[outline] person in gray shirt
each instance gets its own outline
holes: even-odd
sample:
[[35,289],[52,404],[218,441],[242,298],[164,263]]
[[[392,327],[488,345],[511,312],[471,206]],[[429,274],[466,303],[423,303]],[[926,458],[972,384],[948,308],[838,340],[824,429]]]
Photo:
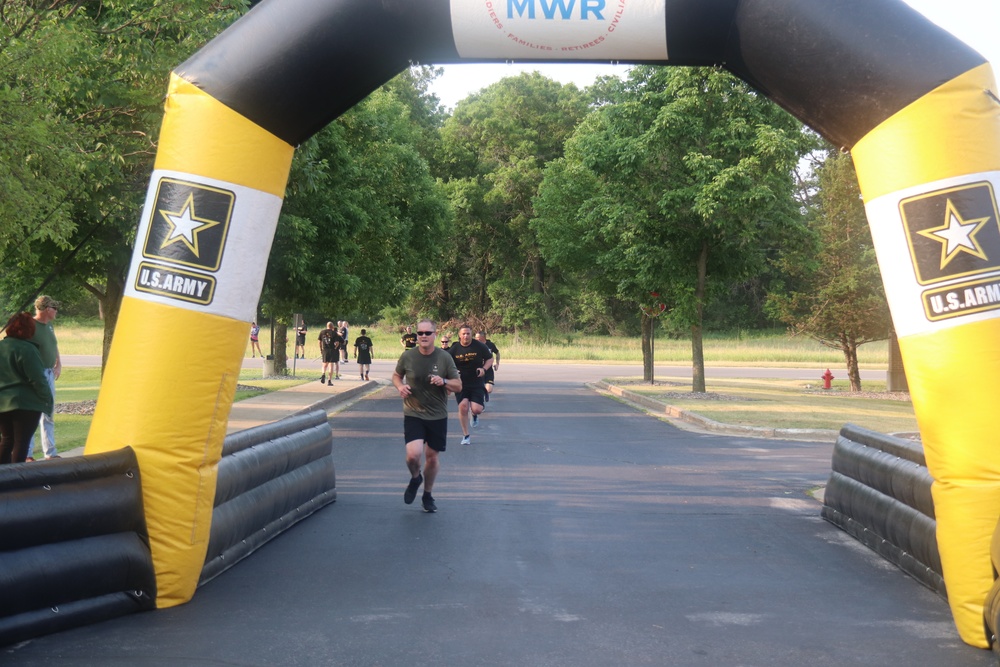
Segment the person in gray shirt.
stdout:
[[[436,325],[433,321],[424,319],[418,323],[416,347],[405,350],[399,359],[392,376],[392,381],[403,400],[404,434],[406,461],[411,477],[404,494],[404,503],[411,504],[423,483],[422,507],[425,512],[432,513],[438,510],[431,492],[439,469],[439,454],[445,451],[447,438],[448,392],[461,392],[462,385],[457,368],[451,354],[435,346]],[[420,466],[422,456],[424,460],[423,473]]]
[[[47,380],[52,391],[53,401],[55,396],[55,382],[61,374],[61,359],[52,322],[56,317],[60,306],[59,302],[46,295],[40,295],[35,301],[35,334],[31,340],[39,349]],[[39,424],[43,454],[45,459],[61,458],[57,453],[54,429],[53,414],[42,412]],[[27,449],[27,460],[34,460],[33,456],[35,445],[34,435]]]

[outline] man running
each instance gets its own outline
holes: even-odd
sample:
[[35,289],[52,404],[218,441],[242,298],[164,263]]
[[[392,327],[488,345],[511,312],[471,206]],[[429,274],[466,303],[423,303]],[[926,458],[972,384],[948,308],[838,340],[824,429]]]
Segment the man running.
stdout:
[[326,328],[322,330],[318,336],[319,344],[323,366],[320,382],[332,386],[332,379],[340,379],[339,370],[340,350],[346,343],[335,328],[333,322],[328,322]]
[[459,330],[459,339],[449,347],[448,352],[453,358],[459,371],[462,382],[462,391],[456,394],[459,410],[459,419],[463,434],[461,445],[471,445],[471,437],[469,433],[470,417],[473,427],[478,426],[478,417],[482,412],[485,401],[485,392],[484,380],[486,373],[493,365],[493,359],[490,350],[483,344],[473,339],[471,327],[464,323]]
[[478,332],[475,336],[476,340],[482,343],[489,349],[493,356],[493,364],[484,377],[485,395],[485,402],[488,403],[495,384],[495,371],[499,370],[500,356],[499,350],[493,342],[488,339],[485,332]]
[[404,349],[411,349],[417,346],[417,335],[413,333],[412,326],[405,326],[405,332],[402,336],[400,342]]
[[[404,351],[398,361],[391,380],[403,399],[404,431],[406,462],[411,478],[404,494],[404,503],[412,504],[419,488],[423,484],[422,506],[425,512],[432,513],[437,509],[432,490],[439,467],[439,454],[445,451],[447,436],[447,391],[461,392],[463,386],[451,355],[435,346],[436,325],[428,319],[418,322],[417,346]],[[421,454],[424,458],[423,474],[421,474]]]

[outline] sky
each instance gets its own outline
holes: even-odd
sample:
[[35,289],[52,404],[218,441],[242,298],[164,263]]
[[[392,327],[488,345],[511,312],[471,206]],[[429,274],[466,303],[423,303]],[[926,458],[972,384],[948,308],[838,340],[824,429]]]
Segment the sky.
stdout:
[[[547,77],[565,83],[574,83],[581,88],[588,86],[600,75],[626,76],[628,68],[624,65],[599,65],[576,63],[552,63],[548,64],[465,64],[444,66],[444,73],[431,88],[445,107],[452,108],[463,98],[506,77],[537,70]],[[1000,0],[904,0],[912,7],[974,48],[992,63],[996,77],[1000,78]]]

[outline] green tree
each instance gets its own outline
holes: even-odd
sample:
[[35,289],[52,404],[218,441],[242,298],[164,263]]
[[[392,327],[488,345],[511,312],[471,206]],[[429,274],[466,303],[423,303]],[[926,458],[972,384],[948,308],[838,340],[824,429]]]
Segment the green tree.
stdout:
[[[633,68],[626,82],[604,81],[597,88],[599,107],[582,123],[566,146],[566,157],[549,165],[535,203],[539,217],[533,222],[544,257],[554,265],[581,275],[588,285],[638,308],[654,291],[669,308],[669,319],[691,330],[693,391],[704,392],[703,319],[714,289],[719,292],[762,272],[770,248],[779,246],[799,222],[791,175],[797,160],[808,144],[802,125],[732,75],[710,68],[668,68],[644,66]],[[644,352],[648,352],[653,323],[645,314],[642,321]]]
[[0,141],[0,242],[2,249],[3,291],[9,295],[8,307],[24,299],[26,275],[39,279],[57,270],[81,284],[99,299],[105,319],[105,354],[113,336],[139,215],[156,151],[155,140],[163,114],[163,97],[171,70],[247,9],[244,0],[106,0],[100,3],[55,1],[44,3],[0,0],[0,130],[7,141]]
[[[399,305],[409,293],[411,283],[443,262],[439,240],[449,216],[448,202],[419,150],[426,138],[421,123],[412,121],[413,95],[400,98],[398,91],[406,88],[410,76],[404,72],[403,79],[377,91],[307,141],[297,150],[268,265],[262,299],[263,310],[275,320],[278,338],[284,335],[292,313],[301,312],[329,320],[342,319],[338,314],[365,313],[372,317],[385,307]],[[285,364],[284,346],[276,346],[275,371],[283,371]]]
[[795,286],[785,291],[776,291],[770,296],[768,304],[777,317],[789,325],[793,333],[808,335],[824,345],[843,352],[852,391],[861,391],[861,380],[857,355],[858,346],[887,338],[890,327],[888,307],[851,155],[828,149],[825,160],[819,168],[815,202],[808,219],[812,235],[810,243],[786,248],[781,259],[781,266]]
[[586,97],[573,85],[563,85],[535,73],[507,78],[460,102],[442,129],[442,146],[439,168],[448,172],[448,190],[455,213],[450,263],[445,266],[429,296],[441,317],[472,317],[513,327],[545,324],[553,308],[552,289],[556,281],[540,251],[530,221],[534,216],[533,201],[546,163],[562,155],[564,142],[587,111]]

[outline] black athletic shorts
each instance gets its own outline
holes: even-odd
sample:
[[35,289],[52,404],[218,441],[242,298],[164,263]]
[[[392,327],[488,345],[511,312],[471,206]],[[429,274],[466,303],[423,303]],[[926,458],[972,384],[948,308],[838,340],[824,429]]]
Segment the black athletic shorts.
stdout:
[[447,418],[436,420],[427,420],[417,417],[404,415],[404,444],[417,440],[423,440],[426,445],[437,452],[442,452],[446,451],[447,433]]
[[340,350],[333,348],[325,348],[323,351],[323,363],[335,363],[340,361]]
[[471,402],[483,406],[485,402],[485,396],[486,392],[484,386],[479,386],[477,387],[464,387],[462,391],[456,394],[456,400],[459,405],[466,398]]

